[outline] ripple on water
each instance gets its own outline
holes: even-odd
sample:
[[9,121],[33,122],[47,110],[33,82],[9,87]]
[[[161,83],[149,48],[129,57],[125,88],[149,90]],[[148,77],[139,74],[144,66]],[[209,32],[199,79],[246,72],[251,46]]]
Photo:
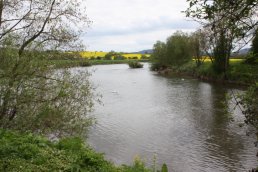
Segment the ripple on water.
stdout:
[[[211,84],[192,79],[173,77],[167,78],[156,75],[149,71],[147,65],[142,70],[130,70],[127,65],[110,65],[106,66],[96,66],[97,70],[92,76],[92,81],[98,86],[98,90],[103,96],[103,100],[104,106],[97,106],[95,113],[98,122],[96,126],[92,127],[89,137],[89,142],[97,151],[105,153],[107,158],[118,164],[130,164],[137,154],[146,159],[148,165],[152,164],[154,155],[156,155],[158,165],[166,163],[171,171],[189,171],[193,172],[222,171],[247,171],[251,168],[257,166],[256,148],[253,143],[255,138],[251,136],[247,137],[245,133],[247,129],[238,127],[239,123],[243,122],[243,115],[236,109],[233,115],[229,113],[231,104],[226,95],[230,90],[225,86]],[[225,109],[222,105],[220,101],[228,101],[229,107]],[[117,94],[111,93],[115,90]]]

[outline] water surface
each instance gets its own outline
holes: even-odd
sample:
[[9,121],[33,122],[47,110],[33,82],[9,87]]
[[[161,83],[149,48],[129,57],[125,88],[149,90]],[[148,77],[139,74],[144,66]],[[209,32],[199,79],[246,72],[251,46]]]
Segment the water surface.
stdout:
[[[233,110],[233,106],[232,100],[227,98],[227,94],[233,90],[225,86],[202,82],[196,79],[177,77],[163,77],[149,71],[147,63],[143,69],[129,69],[127,65],[122,64],[120,65],[106,65],[94,66],[95,71],[92,76],[92,80],[97,87],[97,91],[103,95],[102,101],[104,105],[97,106],[94,113],[98,122],[91,130],[88,141],[93,148],[100,152],[105,153],[106,158],[117,164],[131,164],[135,156],[139,156],[147,162],[147,165],[152,165],[154,154],[156,157],[157,165],[167,164],[170,171],[194,171],[198,172],[203,171],[246,171],[251,168],[257,166],[256,149],[254,146],[255,137],[246,135],[247,128],[239,128],[239,123],[242,123],[244,119],[239,110]],[[232,110],[233,114],[228,113]],[[226,105],[221,102],[227,102]]]

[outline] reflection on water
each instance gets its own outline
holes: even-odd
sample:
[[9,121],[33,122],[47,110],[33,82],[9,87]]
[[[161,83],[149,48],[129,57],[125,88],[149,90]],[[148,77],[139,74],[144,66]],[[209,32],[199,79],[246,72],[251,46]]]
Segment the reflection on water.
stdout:
[[[130,164],[136,155],[143,157],[147,162],[151,166],[153,156],[156,155],[158,164],[166,163],[171,171],[241,171],[256,167],[257,161],[255,154],[256,149],[253,144],[255,138],[245,135],[245,128],[241,128],[237,125],[243,121],[243,117],[238,110],[234,110],[233,114],[228,113],[232,105],[230,100],[227,100],[227,94],[230,90],[224,86],[215,85],[198,81],[199,80],[176,77],[172,77],[168,78],[159,76],[149,70],[146,63],[144,69],[129,69],[127,65],[118,65],[96,66],[92,78],[93,82],[98,86],[98,90],[103,96],[103,100],[104,106],[97,106],[95,113],[98,123],[92,127],[88,142],[99,152],[104,152],[107,158],[118,164]],[[228,102],[228,108],[223,104],[223,100]]]

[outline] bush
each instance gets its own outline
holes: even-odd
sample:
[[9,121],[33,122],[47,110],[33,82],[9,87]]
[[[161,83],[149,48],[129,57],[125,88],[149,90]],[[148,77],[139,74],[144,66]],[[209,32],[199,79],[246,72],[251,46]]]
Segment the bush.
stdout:
[[22,134],[20,133],[1,130],[0,149],[0,171],[87,171],[92,172],[101,171],[114,172],[118,169],[111,163],[105,160],[102,154],[98,154],[84,144],[84,142],[79,138],[68,138],[61,140],[57,143],[53,143],[44,138],[31,134]]
[[122,167],[123,171],[128,172],[152,172],[152,170],[146,168],[146,167],[143,161],[138,157],[136,157],[132,166],[123,165]]
[[89,60],[95,60],[97,59],[93,56],[89,58],[91,59]]
[[153,71],[157,71],[162,70],[168,68],[166,65],[163,65],[159,63],[152,63],[150,67],[150,70]]
[[130,68],[142,68],[143,66],[144,65],[136,61],[130,61],[128,64]]
[[97,153],[86,145],[83,140],[77,137],[73,138],[66,138],[59,141],[55,143],[51,142],[45,138],[36,135],[30,134],[24,134],[16,132],[4,130],[0,130],[0,171],[60,171],[65,171],[69,172],[76,171],[99,172],[151,172],[139,158],[135,159],[134,164],[131,166],[125,165],[116,167],[114,164],[104,159],[103,154]]
[[97,59],[95,60],[101,60],[103,58],[99,56],[95,58]]

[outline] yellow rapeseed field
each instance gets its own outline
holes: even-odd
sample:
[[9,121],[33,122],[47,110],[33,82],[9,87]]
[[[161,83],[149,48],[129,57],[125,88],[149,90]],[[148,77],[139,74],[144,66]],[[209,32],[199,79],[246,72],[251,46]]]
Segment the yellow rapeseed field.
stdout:
[[[80,55],[84,58],[88,58],[95,57],[93,58],[100,57],[104,57],[108,52],[91,51],[83,51],[79,53],[81,54]],[[123,54],[121,55],[128,59],[129,58],[138,57],[136,58],[141,59],[142,55],[143,54]],[[145,55],[148,57],[150,57],[150,55],[148,54]]]
[[[237,58],[233,58],[233,60],[231,57],[230,62],[240,62],[244,60],[244,59]],[[202,58],[206,59],[203,61],[207,62],[210,62],[211,61],[209,57],[207,57],[203,56]],[[193,60],[194,60],[194,59],[193,58]]]
[[98,57],[104,57],[107,53],[108,52],[104,52],[92,51],[82,51],[84,52],[80,52],[80,54],[83,58]]

